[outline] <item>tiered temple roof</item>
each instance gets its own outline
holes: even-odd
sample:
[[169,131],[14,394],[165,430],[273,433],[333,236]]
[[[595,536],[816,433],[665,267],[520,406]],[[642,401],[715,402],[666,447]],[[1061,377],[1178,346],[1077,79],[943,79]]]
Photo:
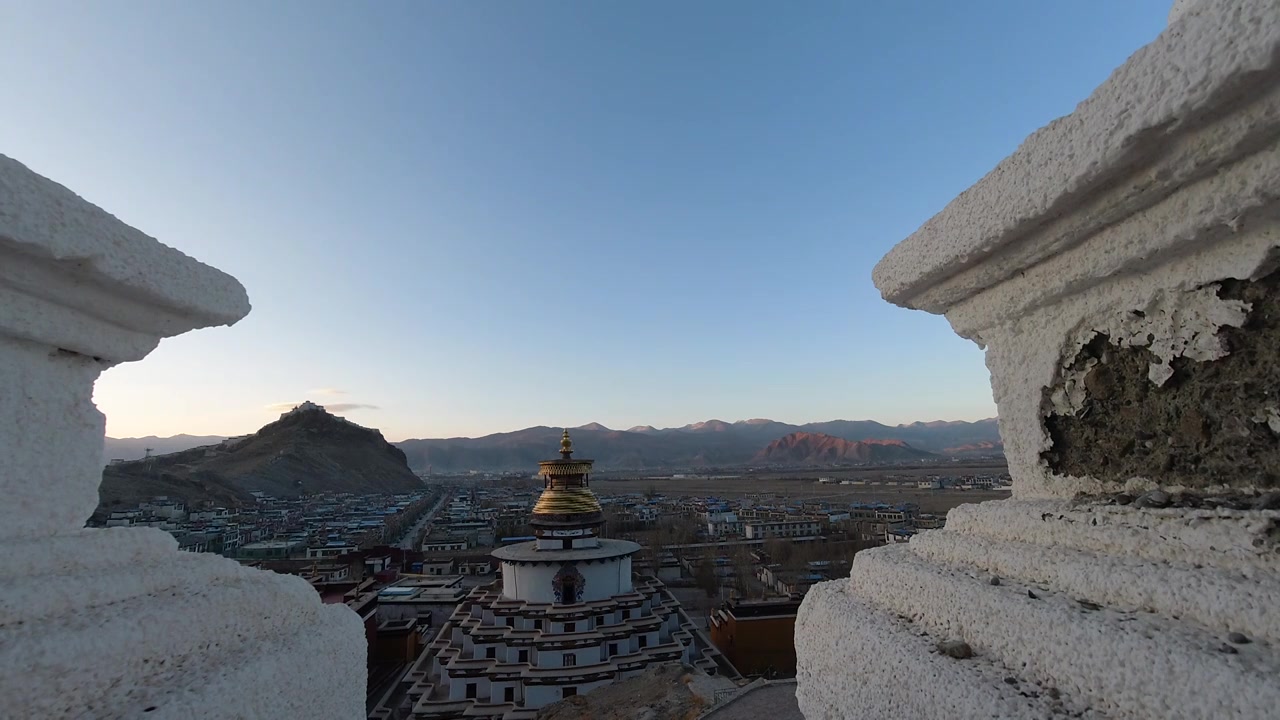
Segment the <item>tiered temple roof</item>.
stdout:
[[[522,602],[503,597],[496,584],[476,589],[460,604],[405,678],[415,683],[408,693],[414,720],[463,717],[497,718],[516,720],[535,717],[537,710],[512,703],[493,703],[478,699],[450,700],[448,690],[451,679],[486,677],[491,680],[517,680],[527,684],[588,683],[605,679],[629,677],[656,663],[688,661],[708,674],[737,675],[735,670],[706,638],[694,639],[698,633],[685,611],[660,581],[653,577],[637,578],[634,592],[613,599],[566,605]],[[468,650],[478,643],[499,643],[506,646],[535,650],[571,650],[625,640],[643,632],[658,632],[663,641],[647,647],[626,650],[597,663],[570,666],[540,667],[530,662],[510,662],[495,658],[468,657]],[[574,633],[553,633],[505,626],[505,617],[515,617],[556,622],[589,620],[625,609],[636,611],[638,616]]]
[[580,527],[597,529],[603,525],[604,519],[599,501],[589,487],[589,477],[594,461],[589,459],[573,459],[572,441],[566,428],[562,436],[560,458],[539,462],[540,474],[544,481],[544,489],[533,510],[531,524],[535,527]]

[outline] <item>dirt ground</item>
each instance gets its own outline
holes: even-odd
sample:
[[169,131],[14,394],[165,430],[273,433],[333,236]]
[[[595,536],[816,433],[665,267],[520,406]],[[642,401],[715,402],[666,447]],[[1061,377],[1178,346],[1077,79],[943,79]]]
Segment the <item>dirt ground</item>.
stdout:
[[538,720],[693,720],[714,704],[716,691],[736,687],[735,683],[725,678],[708,676],[696,669],[682,667],[679,663],[652,667],[640,676],[546,706],[537,715]]
[[[689,474],[728,476],[751,480],[790,480],[807,478],[811,480],[820,477],[834,477],[838,479],[873,479],[893,477],[914,478],[933,476],[997,475],[1009,472],[1004,460],[976,459],[972,460],[937,462],[914,465],[873,465],[844,468],[813,469],[802,471],[768,471],[722,470]],[[600,472],[593,475],[597,480],[608,481],[646,482],[653,478],[649,476],[622,475],[609,472]]]

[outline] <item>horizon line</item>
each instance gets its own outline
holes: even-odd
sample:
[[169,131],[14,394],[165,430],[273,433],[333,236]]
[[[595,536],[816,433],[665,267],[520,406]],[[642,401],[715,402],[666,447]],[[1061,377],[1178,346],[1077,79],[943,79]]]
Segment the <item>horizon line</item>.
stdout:
[[[798,423],[775,420],[768,418],[755,417],[733,421],[726,421],[715,418],[688,423],[684,425],[659,428],[655,426],[644,424],[633,425],[628,428],[612,428],[595,421],[574,426],[552,425],[533,425],[510,430],[502,430],[476,435],[459,435],[436,437],[407,437],[397,440],[387,440],[392,443],[406,442],[413,440],[445,440],[478,439],[495,435],[507,434],[540,428],[576,430],[584,429],[592,425],[598,425],[610,432],[631,432],[633,428],[649,427],[658,432],[678,430],[706,423],[719,422],[731,425],[747,424],[753,421],[762,421],[802,427],[815,424],[835,422],[873,422],[891,428],[898,428],[918,424],[945,423],[966,423],[970,424],[998,420],[998,415],[973,420],[951,419],[917,420],[903,423],[891,424],[869,418],[854,420],[839,418]],[[140,440],[149,438],[168,439],[181,436],[229,438],[256,433],[269,422],[252,431],[230,434],[197,434],[181,432],[163,436],[154,434],[117,437],[104,434],[104,440]],[[381,428],[369,427],[381,433]],[[336,413],[329,413],[338,417],[345,417]],[[323,407],[322,403],[314,403]]]

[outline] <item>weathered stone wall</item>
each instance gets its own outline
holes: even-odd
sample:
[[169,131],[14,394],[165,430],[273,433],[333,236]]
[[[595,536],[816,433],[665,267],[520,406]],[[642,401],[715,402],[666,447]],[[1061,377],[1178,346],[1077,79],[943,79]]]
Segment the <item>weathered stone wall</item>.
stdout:
[[[1090,476],[1117,487],[1134,478],[1159,478],[1161,483],[1192,488],[1221,488],[1269,489],[1280,485],[1280,273],[1272,273],[1256,281],[1227,280],[1203,289],[1247,312],[1241,327],[1223,326],[1211,339],[1221,347],[1221,357],[1200,361],[1180,355],[1167,363],[1145,346],[1118,343],[1105,334],[1096,335],[1064,370],[1057,383],[1044,389],[1043,402],[1050,410],[1045,422],[1052,446],[1041,454],[1050,471],[1059,475]],[[1079,396],[1068,407],[1056,408],[1060,399],[1074,393]],[[1160,382],[1152,379],[1153,367]]]
[[1280,490],[1280,365],[1280,272],[1280,0],[1194,0],[1177,3],[1165,33],[1135,54],[1069,116],[1050,123],[881,261],[874,278],[887,300],[945,315],[958,333],[984,346],[1014,488],[1013,499],[957,507],[944,528],[857,555],[848,581],[815,585],[801,606],[796,629],[799,705],[809,720],[864,717],[1144,718],[1272,717],[1280,703]]
[[313,588],[300,578],[253,570],[215,555],[178,552],[174,537],[158,529],[84,529],[98,502],[104,419],[91,400],[98,373],[117,363],[141,359],[163,338],[201,327],[234,323],[250,310],[245,291],[234,279],[161,244],[10,158],[0,156],[0,458],[0,711],[0,716],[18,718],[360,718],[364,716],[365,640],[360,618],[344,606],[324,606]]

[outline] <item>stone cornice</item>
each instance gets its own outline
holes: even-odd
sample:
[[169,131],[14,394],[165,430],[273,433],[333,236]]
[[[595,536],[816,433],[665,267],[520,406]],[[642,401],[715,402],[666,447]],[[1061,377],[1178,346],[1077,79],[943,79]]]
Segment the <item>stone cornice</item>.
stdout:
[[[1180,189],[1210,178],[1242,159],[1272,148],[1280,132],[1280,18],[1274,0],[1206,0],[1181,16],[1154,41],[1137,52],[1072,113],[1033,133],[1014,153],[894,249],[876,266],[873,279],[887,301],[940,314],[982,291],[1089,240],[1101,230],[1168,199]],[[1268,192],[1217,195],[1224,203],[1197,218],[1203,223],[1236,224],[1238,214],[1274,201]],[[1108,249],[1122,260],[1108,271],[1125,271],[1124,261],[1175,250],[1195,230],[1164,237],[1158,247]]]
[[586,563],[594,561],[613,561],[632,556],[640,550],[641,546],[633,542],[606,538],[600,540],[599,547],[545,550],[538,550],[535,542],[525,542],[495,549],[490,555],[502,562],[511,564],[556,565],[567,563]]
[[245,290],[233,277],[201,263],[131,227],[61,185],[35,173],[17,161],[0,154],[0,334],[72,351],[112,363],[140,359],[163,338],[201,327],[233,324],[250,310]]

